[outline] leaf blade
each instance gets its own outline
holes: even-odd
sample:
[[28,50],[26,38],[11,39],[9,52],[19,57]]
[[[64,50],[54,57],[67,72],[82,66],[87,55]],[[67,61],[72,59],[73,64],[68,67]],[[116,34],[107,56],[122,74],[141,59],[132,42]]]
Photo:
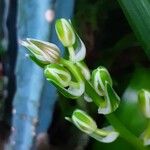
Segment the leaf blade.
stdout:
[[150,1],[146,0],[118,0],[119,3],[126,17],[127,18],[130,25],[139,41],[140,41],[141,45],[144,49],[150,59],[150,56],[150,23]]

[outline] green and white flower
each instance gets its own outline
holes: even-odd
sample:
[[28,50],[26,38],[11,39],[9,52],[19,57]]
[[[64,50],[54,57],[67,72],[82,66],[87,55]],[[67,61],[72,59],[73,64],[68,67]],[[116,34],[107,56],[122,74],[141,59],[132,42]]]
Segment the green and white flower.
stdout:
[[76,127],[80,129],[82,131],[88,134],[90,134],[94,132],[97,128],[96,122],[85,112],[81,110],[78,109],[74,111],[72,117],[72,121]]
[[75,31],[72,25],[70,20],[67,20],[63,18],[62,19],[58,19],[56,22],[55,27],[57,35],[59,39],[64,46],[68,48],[69,56],[70,61],[75,62],[73,63],[81,61],[85,58],[86,53],[86,49],[84,44],[80,38]]
[[[45,67],[44,74],[47,80],[53,83],[62,94],[68,98],[70,98],[75,99],[79,97],[84,93],[85,87],[84,82],[77,77],[78,73],[77,75],[73,74],[68,70],[61,64],[50,64]],[[74,69],[73,70],[76,74],[76,68],[72,68],[75,66],[71,66],[70,69]],[[72,80],[72,78],[73,76],[75,80]]]
[[100,129],[97,128],[97,125],[95,121],[85,112],[79,109],[76,109],[73,113],[71,118],[66,117],[66,121],[67,120],[71,122],[79,129],[90,136],[99,141],[105,143],[109,143],[114,141],[119,135],[119,133],[115,131],[112,127],[113,126],[110,126]]
[[105,95],[104,91],[105,93],[105,86],[106,80],[112,87],[112,80],[110,75],[108,71],[105,67],[99,66],[101,67],[99,67],[92,72],[92,82],[94,87],[96,91],[99,95],[103,96]]
[[56,21],[55,27],[57,35],[62,44],[66,47],[70,47],[73,46],[74,42],[75,44],[76,37],[73,29],[70,23],[70,22],[63,18],[59,19]]
[[57,63],[59,61],[60,57],[60,51],[59,49],[55,44],[39,40],[35,39],[27,38],[26,40],[21,42],[22,45],[27,48],[30,52],[31,59],[35,60],[35,62],[40,64],[46,65],[52,63]]
[[92,83],[93,87],[99,96],[99,97],[103,97],[98,99],[100,99],[99,102],[99,106],[98,113],[103,114],[107,114],[111,113],[117,109],[119,105],[120,101],[120,97],[117,94],[112,87],[112,80],[110,75],[106,68],[105,68],[101,66],[99,67],[92,72]]

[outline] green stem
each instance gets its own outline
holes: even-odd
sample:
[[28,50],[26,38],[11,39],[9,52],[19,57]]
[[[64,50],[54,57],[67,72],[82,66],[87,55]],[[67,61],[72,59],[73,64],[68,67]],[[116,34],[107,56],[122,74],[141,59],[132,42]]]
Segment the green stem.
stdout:
[[77,81],[81,82],[79,81],[82,81],[81,75],[76,66],[71,62],[62,58],[60,59],[60,63],[64,65],[74,76],[77,80]]
[[142,141],[129,131],[116,116],[114,113],[110,113],[112,114],[106,115],[106,117],[108,120],[112,125],[120,134],[120,136],[133,146],[135,146],[133,147],[137,149],[135,150],[147,150],[147,148],[143,146],[143,145]]
[[74,63],[75,54],[73,46],[69,47],[68,46],[69,56],[70,61],[73,61]]
[[98,107],[103,105],[104,107],[105,105],[105,100],[96,93],[94,88],[93,87],[89,82],[89,80],[88,82],[85,78],[85,90],[87,94],[87,95],[91,97],[93,101]]

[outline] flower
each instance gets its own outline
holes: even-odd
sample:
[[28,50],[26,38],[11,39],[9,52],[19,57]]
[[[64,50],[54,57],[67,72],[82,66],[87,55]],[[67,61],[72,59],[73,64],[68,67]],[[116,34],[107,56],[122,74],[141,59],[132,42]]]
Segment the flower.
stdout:
[[59,19],[56,21],[55,27],[56,31],[56,32],[58,36],[59,39],[65,47],[69,47],[73,46],[74,42],[75,44],[76,37],[73,29],[70,22],[63,18]]
[[98,113],[101,114],[107,114],[111,113],[117,109],[119,105],[120,101],[120,98],[115,91],[112,86],[112,80],[110,75],[108,71],[105,67],[99,66],[101,67],[99,67],[92,72],[92,83],[95,90],[99,95],[99,96],[103,96],[104,100],[105,101],[100,101],[99,106]]
[[31,54],[31,58],[37,61],[41,64],[47,65],[48,64],[53,63],[57,63],[59,61],[60,55],[60,51],[59,49],[55,44],[43,41],[40,40],[27,38],[26,41],[22,41],[21,44],[22,45],[25,47],[29,50]]
[[95,89],[98,94],[103,96],[104,94],[105,89],[105,85],[106,81],[112,86],[112,81],[111,77],[109,73],[105,67],[99,66],[101,67],[99,67],[92,72],[92,82]]
[[116,140],[116,139],[119,135],[119,133],[115,131],[113,127],[111,126],[104,127],[100,129],[96,127],[98,126],[97,125],[95,121],[85,112],[79,109],[76,109],[73,113],[71,118],[67,117],[65,117],[65,119],[71,122],[79,129],[93,138],[101,142],[106,143],[110,143]]
[[88,134],[90,134],[94,132],[97,128],[96,122],[85,112],[79,109],[77,109],[73,112],[72,117],[72,123],[78,128],[82,131]]
[[[83,81],[79,80],[79,76],[78,75],[74,76],[71,71],[67,68],[62,65],[64,64],[48,64],[44,69],[44,74],[46,78],[50,83],[51,81],[63,95],[68,98],[75,99],[79,97],[83,94],[85,90],[85,86]],[[70,67],[72,71],[73,69],[76,74],[77,72],[75,67],[71,65]],[[72,79],[73,76],[74,82]],[[69,63],[71,64],[70,61]]]

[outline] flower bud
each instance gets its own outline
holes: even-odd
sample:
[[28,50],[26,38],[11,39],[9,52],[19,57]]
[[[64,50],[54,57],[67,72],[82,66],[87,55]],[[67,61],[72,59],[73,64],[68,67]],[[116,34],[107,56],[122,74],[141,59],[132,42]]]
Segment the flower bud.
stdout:
[[99,141],[105,143],[109,143],[114,141],[119,135],[119,133],[114,130],[112,126],[105,127],[101,129],[97,128],[96,122],[85,112],[81,110],[77,109],[73,112],[72,118],[66,117],[64,118],[67,120],[71,122],[79,129],[90,136]]
[[[72,81],[72,77],[73,75],[61,64],[49,64],[51,65],[47,65],[44,70],[44,74],[47,80],[53,83],[57,88],[64,96],[68,98],[75,99],[79,97],[84,93],[85,87],[85,86],[83,81]],[[75,77],[74,79],[76,79]]]
[[44,71],[44,74],[47,79],[47,80],[51,80],[56,83],[63,87],[65,87],[69,86],[69,82],[71,81],[71,76],[69,72],[64,67],[57,64],[49,64],[51,65],[47,65]]
[[112,80],[110,75],[106,68],[102,67],[99,67],[93,71],[92,74],[92,83],[95,90],[99,95],[104,97],[104,100],[102,101],[100,101],[98,112],[100,114],[108,114],[114,111],[118,108],[120,102],[120,98],[119,97],[112,87]]
[[95,89],[97,93],[101,95],[102,96],[104,96],[105,84],[106,80],[112,87],[112,80],[110,75],[106,68],[102,67],[99,67],[93,71],[92,74],[92,82]]
[[150,118],[150,92],[147,92],[149,91],[142,89],[144,90],[142,90],[138,93],[138,97],[139,107],[140,107],[142,111],[145,116],[145,117]]
[[47,42],[46,42],[39,40],[27,38],[27,40],[26,41],[22,41],[21,44],[22,45],[27,48],[30,52],[31,53],[31,57],[32,59],[37,61],[42,64],[46,65],[52,63],[57,63],[59,61],[60,57],[60,51],[58,47],[54,44]]
[[70,23],[70,22],[63,18],[62,19],[58,19],[56,22],[55,27],[57,35],[59,39],[65,47],[68,47],[73,46],[73,45],[75,42],[76,37],[73,29]]
[[97,128],[96,122],[87,114],[83,111],[78,109],[74,111],[72,117],[72,121],[76,127],[77,127],[82,131],[88,134],[90,134],[94,132]]

